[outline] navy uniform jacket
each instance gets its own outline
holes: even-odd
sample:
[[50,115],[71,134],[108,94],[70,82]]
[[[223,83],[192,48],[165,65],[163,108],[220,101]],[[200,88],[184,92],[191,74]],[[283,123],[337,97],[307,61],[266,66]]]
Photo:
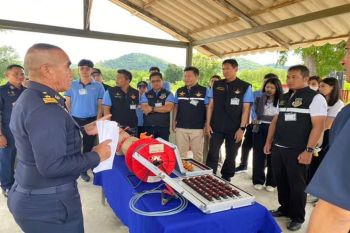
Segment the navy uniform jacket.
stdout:
[[79,127],[67,112],[64,107],[64,99],[55,91],[44,85],[31,81],[27,90],[25,90],[17,101],[13,109],[10,125],[10,128],[14,136],[17,149],[17,155],[18,161],[15,176],[16,182],[26,189],[34,189],[50,187],[69,183],[74,181],[79,177],[80,173],[98,165],[100,160],[97,152],[89,152],[82,155],[81,148],[82,144],[80,131]]
[[333,124],[330,134],[330,146],[326,155],[321,164],[307,188],[306,192],[318,197],[337,206],[350,211],[350,181],[349,183],[350,171],[349,167],[350,161],[349,153],[350,149],[349,139],[350,127],[350,105],[346,105],[337,116]]
[[0,87],[0,121],[1,125],[0,126],[3,130],[4,128],[8,129],[10,121],[13,106],[25,88],[23,86],[21,89],[17,88],[9,83],[6,84]]

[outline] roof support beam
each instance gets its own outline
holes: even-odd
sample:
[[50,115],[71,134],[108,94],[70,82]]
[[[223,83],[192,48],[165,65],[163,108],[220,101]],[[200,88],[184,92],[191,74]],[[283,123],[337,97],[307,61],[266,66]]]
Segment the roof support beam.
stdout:
[[117,4],[119,4],[119,3],[124,5],[149,18],[156,22],[162,26],[166,28],[184,38],[190,42],[194,40],[188,35],[188,34],[177,29],[168,23],[164,21],[156,16],[140,7],[128,0],[110,0],[113,2]]
[[83,13],[84,17],[84,21],[83,19],[84,25],[84,30],[90,30],[90,19],[92,6],[93,0],[83,0],[84,14]]
[[[238,16],[239,17],[248,23],[251,27],[255,27],[260,26],[256,21],[249,16],[243,12],[238,8],[231,3],[226,0],[216,0],[217,4],[218,4],[228,9]],[[290,48],[289,47],[289,45],[280,38],[271,32],[264,32],[265,36],[266,35],[273,40],[278,44],[286,49]]]
[[[185,39],[191,43],[194,39],[185,32],[182,31],[177,29],[168,23],[159,18],[151,13],[140,7],[128,0],[110,0],[113,2],[117,4],[122,4],[127,7],[132,9],[140,14],[149,18],[156,22],[162,26],[175,33]],[[200,45],[203,49],[218,57],[219,57],[218,53],[212,49],[211,50],[208,46]]]
[[225,40],[232,39],[245,36],[252,34],[266,32],[293,25],[303,23],[310,21],[316,20],[333,16],[348,13],[350,12],[350,4],[346,4],[344,5],[332,8],[299,16],[263,25],[235,32],[229,33],[214,37],[205,39],[198,40],[193,42],[193,46],[198,46],[217,42]]
[[143,7],[144,9],[149,7],[153,4],[159,0],[151,0],[147,1],[146,3],[144,3]]
[[[282,2],[275,3],[271,6],[261,9],[247,13],[248,16],[251,17],[260,15],[270,11],[284,7],[297,3],[304,1],[305,0],[286,0]],[[216,22],[200,28],[194,29],[196,30],[191,31],[190,35],[212,29],[218,27],[233,23],[239,20],[239,18],[238,17],[234,17],[232,18],[226,18],[225,20]]]
[[190,66],[192,65],[193,49],[192,45],[190,43],[189,45],[186,49],[186,66]]
[[183,48],[187,48],[189,43],[185,42],[152,38],[146,37],[135,36],[119,34],[91,31],[62,27],[53,26],[38,24],[15,21],[4,20],[0,19],[0,28],[32,32],[44,33],[60,35],[80,37],[98,39],[133,43],[154,45],[170,47]]

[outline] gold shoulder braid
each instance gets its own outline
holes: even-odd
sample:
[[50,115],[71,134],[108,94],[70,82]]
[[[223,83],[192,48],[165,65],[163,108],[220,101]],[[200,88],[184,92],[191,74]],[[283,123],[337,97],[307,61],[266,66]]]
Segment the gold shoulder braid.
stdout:
[[44,94],[43,101],[46,105],[47,104],[58,104],[58,103],[57,99],[46,94],[45,96]]

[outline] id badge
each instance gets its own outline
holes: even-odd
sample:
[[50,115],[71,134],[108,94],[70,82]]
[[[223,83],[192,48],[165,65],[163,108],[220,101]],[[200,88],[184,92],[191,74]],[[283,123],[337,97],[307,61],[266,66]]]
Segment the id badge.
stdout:
[[87,94],[87,90],[85,89],[79,89],[79,95],[86,95]]
[[192,105],[197,106],[199,102],[198,100],[191,100],[190,103]]
[[133,110],[135,110],[137,107],[137,105],[130,105],[130,109]]
[[163,106],[162,103],[155,103],[155,107],[162,107]]
[[286,113],[285,116],[285,121],[296,121],[297,120],[296,117],[296,113]]
[[233,105],[239,105],[240,103],[240,99],[238,98],[231,98],[231,100],[230,104]]

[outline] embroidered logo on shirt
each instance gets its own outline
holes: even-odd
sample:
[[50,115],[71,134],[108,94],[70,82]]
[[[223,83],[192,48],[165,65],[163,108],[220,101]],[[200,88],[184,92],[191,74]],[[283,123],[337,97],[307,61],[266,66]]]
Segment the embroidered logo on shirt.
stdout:
[[[13,91],[8,91],[8,95],[11,96],[15,96],[17,94]],[[11,87],[12,87],[12,86],[11,85]]]
[[296,108],[302,105],[302,98],[297,98],[292,102],[292,106]]
[[202,93],[198,92],[195,94],[197,97],[201,97],[202,95]]
[[221,91],[225,91],[225,88],[223,87],[216,87],[216,90]]
[[147,95],[147,98],[153,98],[155,97],[151,94]]
[[239,94],[242,92],[238,89],[233,92],[238,95]]
[[134,95],[129,96],[132,98],[130,99],[134,99],[132,100],[136,99],[136,96]]
[[185,92],[181,91],[179,94],[179,96],[183,97],[185,94]]
[[162,99],[166,98],[166,94],[162,94],[162,96],[161,94],[159,98]]
[[284,100],[280,100],[279,105],[280,106],[281,106],[285,105],[286,101]]

